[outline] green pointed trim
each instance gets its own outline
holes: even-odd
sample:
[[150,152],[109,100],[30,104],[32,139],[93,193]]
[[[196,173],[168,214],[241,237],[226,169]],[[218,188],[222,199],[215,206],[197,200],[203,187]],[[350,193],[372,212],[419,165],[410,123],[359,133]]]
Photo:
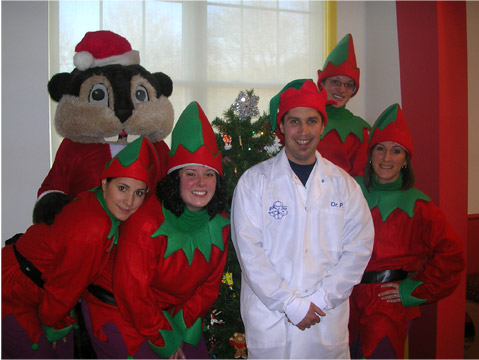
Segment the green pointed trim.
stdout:
[[181,330],[177,328],[176,324],[171,315],[168,312],[164,311],[162,312],[170,324],[173,330],[160,329],[158,330],[162,337],[165,343],[165,347],[160,347],[153,344],[148,340],[149,345],[154,352],[159,356],[163,358],[167,358],[175,353],[181,344],[182,340],[182,335]]
[[[143,137],[140,137],[128,145],[107,163],[106,168],[108,168],[114,160],[116,158],[124,168],[128,167],[135,162],[138,158],[140,154],[143,141]],[[152,165],[146,170],[150,170],[153,165]]]
[[39,347],[38,344],[32,344],[31,348],[33,348],[31,349],[35,351],[38,350]]
[[336,108],[331,105],[326,105],[326,111],[328,119],[321,137],[322,140],[331,130],[336,130],[342,141],[344,143],[349,135],[353,134],[357,136],[361,143],[365,142],[363,131],[366,127],[369,131],[371,128],[370,124],[363,119],[355,115],[344,107]]
[[407,278],[400,282],[399,287],[399,293],[402,304],[406,307],[411,307],[420,305],[427,302],[427,299],[421,299],[411,296],[412,292],[419,286],[424,283],[421,281],[412,280],[411,277],[415,274],[410,274]]
[[110,211],[107,206],[103,195],[103,191],[100,186],[90,190],[94,192],[97,199],[104,210],[107,213],[111,220],[112,224],[110,231],[107,237],[107,239],[111,239],[113,236],[113,240],[109,250],[106,252],[110,252],[114,245],[118,244],[119,230],[118,228],[121,223],[121,220],[117,219]]
[[134,357],[129,355],[128,354],[127,359],[134,359]]
[[330,62],[335,65],[337,66],[348,60],[349,56],[349,43],[350,35],[346,35],[339,41],[335,47],[330,53],[327,58],[324,65],[324,68],[326,68],[328,62]]
[[174,320],[179,328],[183,334],[183,342],[196,346],[199,342],[201,337],[201,331],[202,333],[201,324],[202,322],[200,316],[191,327],[187,328],[184,319],[183,312],[183,308],[174,316]]
[[151,236],[153,238],[160,236],[167,236],[168,245],[164,255],[164,259],[179,250],[183,250],[188,260],[188,265],[192,265],[195,250],[198,249],[204,256],[207,262],[209,262],[211,253],[211,248],[214,245],[224,252],[223,238],[221,229],[230,223],[228,219],[218,214],[211,220],[203,214],[197,214],[207,220],[201,223],[196,223],[195,227],[185,231],[185,227],[180,226],[185,223],[181,221],[183,216],[188,216],[187,210],[178,218],[168,210],[163,207],[163,212],[166,219],[162,224]]
[[57,330],[51,327],[42,324],[43,328],[44,328],[47,339],[51,342],[54,342],[59,340],[63,338],[72,330],[73,326],[73,324],[63,329]]
[[357,177],[356,179],[359,184],[368,203],[370,210],[377,206],[383,222],[385,222],[391,213],[398,208],[405,212],[411,219],[414,215],[414,211],[417,200],[423,200],[429,202],[430,198],[426,194],[415,188],[411,188],[407,190],[400,190],[402,183],[402,174],[394,183],[384,184],[379,184],[373,174],[372,179],[372,184],[369,189],[369,192],[366,188],[362,177]]

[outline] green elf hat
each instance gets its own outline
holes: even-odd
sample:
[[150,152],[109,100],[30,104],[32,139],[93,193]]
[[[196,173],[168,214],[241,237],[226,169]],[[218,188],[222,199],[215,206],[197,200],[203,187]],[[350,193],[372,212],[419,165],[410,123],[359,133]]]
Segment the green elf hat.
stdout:
[[171,149],[169,153],[167,164],[167,174],[177,169],[190,165],[195,165],[206,166],[216,171],[219,175],[223,175],[222,168],[222,158],[221,153],[218,149],[215,135],[212,127],[198,102],[192,101],[185,109],[180,116],[172,132]]
[[359,88],[360,70],[357,66],[356,57],[355,55],[353,39],[351,34],[346,34],[331,52],[327,58],[324,65],[323,70],[318,70],[318,79],[317,84],[321,89],[321,83],[326,79],[332,76],[347,76],[353,79],[356,85],[353,93],[351,97],[355,95]]
[[276,130],[277,135],[283,144],[283,136],[280,132],[279,125],[283,116],[290,110],[297,107],[310,107],[318,110],[322,116],[324,125],[327,123],[327,115],[325,106],[330,103],[335,103],[332,101],[327,101],[327,94],[325,90],[320,91],[312,79],[298,79],[290,82],[276,95],[270,100],[270,122],[273,130]]
[[155,149],[149,140],[143,137],[140,137],[121,150],[112,160],[108,162],[101,176],[101,180],[109,178],[120,177],[128,177],[145,182],[149,193],[153,193],[150,189],[154,189],[159,178],[159,160]]
[[411,158],[413,154],[413,148],[411,136],[407,126],[403,112],[399,104],[393,104],[383,111],[376,121],[371,131],[369,139],[368,150],[368,155],[371,150],[377,143],[382,142],[391,141],[396,143],[406,149]]

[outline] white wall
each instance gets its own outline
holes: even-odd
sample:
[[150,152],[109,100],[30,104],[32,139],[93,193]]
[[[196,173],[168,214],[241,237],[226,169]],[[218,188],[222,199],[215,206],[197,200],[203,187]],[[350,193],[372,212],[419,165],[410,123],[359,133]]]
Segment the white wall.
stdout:
[[354,113],[362,117],[372,125],[383,110],[393,103],[401,103],[399,67],[399,56],[397,38],[396,13],[396,6],[394,1],[337,1],[338,26],[338,41],[346,34],[350,32],[353,36],[358,66],[361,70],[360,89],[358,93],[348,104],[348,108]]
[[2,243],[16,233],[25,231],[31,224],[32,211],[36,198],[36,193],[48,171],[50,165],[49,156],[49,99],[47,90],[48,74],[48,3],[44,1],[2,1],[2,79],[1,135],[2,151],[1,225]]

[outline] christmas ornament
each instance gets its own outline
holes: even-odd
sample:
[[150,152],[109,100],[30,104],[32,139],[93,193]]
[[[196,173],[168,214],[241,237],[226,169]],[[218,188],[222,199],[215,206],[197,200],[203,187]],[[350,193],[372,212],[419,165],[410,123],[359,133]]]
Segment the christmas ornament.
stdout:
[[223,274],[222,281],[222,282],[226,284],[231,289],[229,290],[233,290],[233,274],[230,272],[226,272]]
[[223,141],[225,144],[224,149],[226,150],[230,150],[232,147],[231,142],[232,144],[232,137],[226,134],[223,134],[222,137]]
[[275,136],[274,140],[274,144],[270,146],[266,146],[265,145],[264,150],[266,150],[268,154],[275,154],[280,151],[281,147],[280,139],[279,138]]
[[231,108],[238,114],[241,121],[243,121],[247,119],[258,115],[259,113],[258,107],[257,105],[259,101],[259,97],[254,95],[250,95],[242,91],[241,91],[237,97],[234,104],[231,105]]
[[223,325],[224,323],[224,321],[220,319],[217,318],[218,315],[221,314],[222,311],[219,311],[215,309],[211,312],[210,317],[210,325],[208,326],[213,326],[214,324]]
[[241,358],[245,359],[247,358],[246,349],[246,343],[244,334],[235,332],[233,336],[234,337],[230,337],[230,345],[234,347],[236,350],[236,352],[234,356],[235,359]]

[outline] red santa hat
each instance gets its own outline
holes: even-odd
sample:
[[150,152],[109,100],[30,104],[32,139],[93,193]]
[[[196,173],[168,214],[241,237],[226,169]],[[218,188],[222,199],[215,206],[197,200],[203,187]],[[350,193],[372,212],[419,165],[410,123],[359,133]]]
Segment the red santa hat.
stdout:
[[411,158],[413,154],[413,148],[411,136],[402,110],[399,104],[393,104],[383,111],[376,121],[371,131],[369,139],[368,150],[368,155],[371,150],[377,143],[389,141],[394,142],[406,149]]
[[172,146],[168,158],[167,172],[169,173],[177,169],[190,165],[197,165],[206,166],[216,171],[219,175],[223,175],[222,166],[222,157],[221,153],[218,149],[215,135],[212,127],[201,107],[197,102],[191,102],[185,109],[180,116],[172,132],[171,142]]
[[321,87],[321,83],[326,79],[333,76],[347,76],[353,79],[356,85],[352,97],[356,94],[359,88],[360,70],[357,66],[355,53],[353,39],[351,34],[346,34],[331,52],[326,59],[323,70],[318,70],[318,86]]
[[82,71],[90,68],[116,64],[123,65],[134,65],[140,63],[139,51],[132,50],[130,43],[123,37],[113,32],[102,30],[103,31],[87,32],[81,41],[75,48],[74,63],[75,67]]
[[107,164],[101,176],[101,180],[109,178],[120,177],[127,177],[142,181],[147,185],[149,194],[155,192],[150,189],[155,189],[159,176],[159,160],[155,149],[151,142],[144,137],[140,137],[126,146],[109,162]]

